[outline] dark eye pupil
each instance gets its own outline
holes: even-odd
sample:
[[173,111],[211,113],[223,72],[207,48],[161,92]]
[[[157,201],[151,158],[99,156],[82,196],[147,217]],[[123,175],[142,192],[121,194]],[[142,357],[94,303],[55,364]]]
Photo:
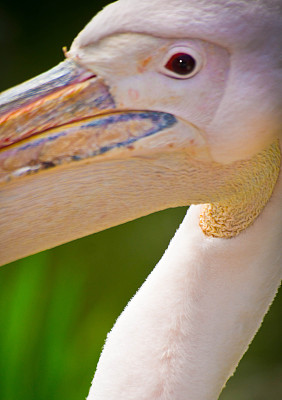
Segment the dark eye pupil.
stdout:
[[186,75],[191,74],[194,70],[196,66],[196,62],[194,58],[191,55],[183,53],[179,53],[172,56],[166,65],[166,68],[170,70],[179,75]]

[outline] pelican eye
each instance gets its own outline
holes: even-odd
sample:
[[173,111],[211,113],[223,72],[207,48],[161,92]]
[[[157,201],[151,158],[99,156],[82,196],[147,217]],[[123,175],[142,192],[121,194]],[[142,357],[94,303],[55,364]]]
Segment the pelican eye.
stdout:
[[203,64],[203,56],[199,52],[192,48],[184,46],[180,46],[177,48],[172,48],[168,53],[163,61],[160,71],[164,74],[172,78],[181,79],[186,79],[190,78],[196,74],[202,68]]
[[168,61],[165,66],[165,68],[173,72],[178,75],[185,76],[192,74],[196,68],[197,63],[194,57],[189,54],[183,53],[178,53],[171,56],[171,57]]

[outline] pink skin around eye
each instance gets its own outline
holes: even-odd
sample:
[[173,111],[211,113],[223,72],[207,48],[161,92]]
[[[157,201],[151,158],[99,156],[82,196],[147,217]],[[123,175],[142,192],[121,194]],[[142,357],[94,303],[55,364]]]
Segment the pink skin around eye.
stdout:
[[128,91],[128,94],[131,100],[135,101],[139,99],[139,94],[138,90],[130,88]]

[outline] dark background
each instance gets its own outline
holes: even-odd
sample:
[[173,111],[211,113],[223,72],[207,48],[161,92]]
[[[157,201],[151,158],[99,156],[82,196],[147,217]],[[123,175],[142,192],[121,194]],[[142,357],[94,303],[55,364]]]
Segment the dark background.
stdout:
[[[180,208],[162,212],[76,241],[8,265],[0,269],[0,399],[11,400],[22,399],[37,400],[66,399],[71,400],[84,399],[87,395],[90,384],[106,334],[128,301],[160,258],[187,210]],[[63,59],[62,46],[69,47],[74,37],[97,11],[109,2],[103,1],[63,1],[49,2],[30,0],[19,2],[7,0],[0,2],[0,91],[49,69]],[[275,301],[260,330],[234,377],[229,382],[220,399],[225,400],[280,400],[282,396],[281,323],[281,294]]]

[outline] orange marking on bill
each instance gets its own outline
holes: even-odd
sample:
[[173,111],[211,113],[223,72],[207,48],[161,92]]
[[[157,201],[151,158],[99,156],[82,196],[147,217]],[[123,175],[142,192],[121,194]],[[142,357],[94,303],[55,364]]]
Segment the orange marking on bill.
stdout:
[[38,108],[44,104],[51,100],[55,100],[62,97],[62,94],[65,98],[69,98],[78,93],[89,85],[87,80],[86,82],[80,83],[80,85],[75,84],[66,88],[60,89],[55,92],[41,98],[29,104],[24,106],[19,109],[16,109],[0,117],[0,125],[13,118],[30,112],[33,110]]
[[150,56],[140,61],[138,66],[137,68],[139,73],[145,72],[144,71],[151,60],[153,58]]
[[145,58],[141,63],[142,67],[144,68],[148,65],[152,58],[150,55],[149,57]]

